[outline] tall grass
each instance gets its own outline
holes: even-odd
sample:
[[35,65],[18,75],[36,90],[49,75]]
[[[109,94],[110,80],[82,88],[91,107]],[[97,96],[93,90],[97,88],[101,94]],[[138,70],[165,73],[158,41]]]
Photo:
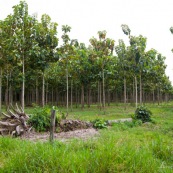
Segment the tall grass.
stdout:
[[155,107],[149,105],[153,113],[153,117],[155,124],[147,123],[140,126],[128,123],[122,123],[116,124],[110,128],[98,131],[100,132],[100,136],[92,139],[84,140],[77,140],[77,139],[64,143],[57,141],[53,144],[48,143],[36,142],[36,143],[18,139],[14,139],[3,137],[0,138],[0,172],[9,173],[13,172],[22,173],[40,173],[46,172],[55,173],[66,173],[70,172],[83,173],[105,173],[109,172],[112,173],[116,172],[121,173],[173,173],[173,132],[172,134],[173,120],[172,107],[168,105],[165,105],[161,107]]
[[21,173],[40,172],[60,172],[64,173],[69,172],[94,172],[98,173],[103,172],[138,172],[143,173],[154,172],[158,173],[159,172],[172,171],[173,156],[172,153],[173,149],[172,144],[169,139],[163,136],[156,134],[150,135],[151,140],[148,140],[148,136],[147,134],[143,136],[141,135],[136,138],[136,134],[132,135],[130,131],[120,132],[114,133],[110,131],[108,135],[106,131],[108,130],[104,131],[99,139],[91,140],[87,141],[75,140],[65,144],[65,143],[56,142],[52,145],[48,143],[35,143],[13,139],[7,138],[1,138],[0,141],[1,157],[3,155],[4,161],[1,165],[0,172],[17,172]]

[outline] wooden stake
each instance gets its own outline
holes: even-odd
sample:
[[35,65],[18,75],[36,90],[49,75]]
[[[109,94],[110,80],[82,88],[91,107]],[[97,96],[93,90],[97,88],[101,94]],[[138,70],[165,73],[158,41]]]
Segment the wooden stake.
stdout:
[[52,108],[51,115],[50,128],[50,142],[53,142],[54,141],[54,137],[55,125],[55,117],[56,111],[53,109]]

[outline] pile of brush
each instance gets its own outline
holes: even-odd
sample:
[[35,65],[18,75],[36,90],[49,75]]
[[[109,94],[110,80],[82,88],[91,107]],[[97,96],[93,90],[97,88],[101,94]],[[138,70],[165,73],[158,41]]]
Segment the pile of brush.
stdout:
[[26,132],[30,131],[31,129],[32,128],[27,125],[27,121],[29,118],[30,117],[26,114],[25,113],[23,109],[16,104],[16,105],[14,108],[11,104],[7,110],[7,113],[2,113],[4,117],[0,120],[0,134],[2,135],[6,135],[19,136]]

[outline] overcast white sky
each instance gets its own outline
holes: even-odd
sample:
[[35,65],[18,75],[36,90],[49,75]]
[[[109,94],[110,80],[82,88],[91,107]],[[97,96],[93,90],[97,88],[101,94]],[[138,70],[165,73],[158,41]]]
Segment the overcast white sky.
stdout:
[[[53,22],[57,22],[59,26],[58,25],[59,38],[61,35],[61,26],[66,24],[72,27],[72,30],[69,36],[73,39],[77,39],[81,42],[88,44],[88,40],[93,36],[97,37],[97,32],[101,30],[107,30],[107,36],[113,39],[118,43],[118,39],[122,39],[128,44],[128,39],[123,33],[121,29],[121,24],[127,24],[131,30],[131,34],[136,36],[140,34],[147,37],[147,50],[153,48],[164,55],[166,58],[167,69],[166,72],[173,84],[173,53],[170,51],[173,47],[173,36],[168,29],[173,25],[173,0],[26,0],[29,6],[29,14],[38,13],[38,18],[44,13],[48,14],[51,18]],[[4,19],[8,14],[12,13],[12,6],[18,4],[20,0],[0,0],[0,19]]]

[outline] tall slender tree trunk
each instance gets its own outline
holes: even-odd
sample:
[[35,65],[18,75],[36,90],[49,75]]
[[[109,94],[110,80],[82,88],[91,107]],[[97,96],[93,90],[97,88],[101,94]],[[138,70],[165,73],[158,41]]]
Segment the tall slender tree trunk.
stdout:
[[54,91],[52,86],[52,89],[51,97],[52,107],[54,104]]
[[13,104],[13,93],[11,84],[10,82],[9,89],[9,104],[13,105],[11,104]]
[[89,82],[88,89],[88,108],[90,108],[91,96],[91,86]]
[[[9,86],[9,104],[12,104],[12,86],[10,81]],[[10,75],[9,76],[11,82],[11,70],[10,72]]]
[[136,101],[136,103],[135,104],[137,109],[138,103],[137,90],[137,78],[135,74],[135,89],[136,93],[135,91],[136,95],[135,93]]
[[165,93],[165,102],[168,102],[168,95],[169,94]]
[[0,117],[2,113],[2,68],[0,66]]
[[108,87],[108,106],[110,106],[110,91]]
[[42,107],[46,106],[45,105],[45,82],[44,71],[42,74]]
[[154,88],[153,91],[153,105],[155,102],[155,97]]
[[71,79],[71,112],[73,109],[73,81]]
[[45,102],[47,106],[48,103],[48,83],[47,81],[46,88],[46,93]]
[[124,107],[126,110],[126,99],[127,101],[126,94],[126,79],[124,75]]
[[67,63],[66,72],[66,87],[67,91],[66,95],[67,93],[66,98],[66,116],[68,116],[68,109],[69,105],[68,107],[69,102],[68,104],[69,99],[68,96],[69,95],[68,91],[69,93],[68,88],[69,88],[68,85],[68,65]]
[[94,90],[93,93],[93,98],[92,96],[93,100],[92,98],[92,103],[96,104],[97,102],[96,96],[96,92]]
[[142,81],[141,72],[140,75],[140,104],[142,104]]
[[76,103],[76,109],[78,106],[78,96],[77,85],[75,89],[76,90],[75,93],[76,97],[75,95],[76,99],[75,97]]
[[8,100],[9,96],[8,98],[9,90],[9,83],[8,74],[8,70],[7,72],[7,76],[6,85],[5,96],[5,100],[6,108],[7,108],[9,103]]
[[160,105],[162,102],[163,98],[162,95],[163,97],[161,90],[160,91]]
[[[144,103],[145,105],[146,99],[145,94],[145,90],[143,88],[142,90],[142,103]],[[145,87],[143,85],[142,83],[142,87]]]
[[79,89],[77,92],[77,107],[75,108],[80,107],[81,99],[81,91]]
[[100,82],[98,80],[98,84],[97,95],[97,101],[98,109],[99,107],[100,99],[99,101],[100,95]]
[[105,115],[105,81],[104,72],[104,68],[102,69],[103,77],[103,82],[102,80],[103,84],[103,109]]
[[59,103],[59,96],[58,89],[57,87],[55,93],[56,91],[56,104],[58,107]]
[[38,105],[39,104],[39,100],[38,87],[38,78],[36,78],[36,104]]
[[33,104],[35,100],[35,96],[34,89],[32,89],[32,102]]
[[99,99],[100,105],[100,109],[101,111],[102,103],[102,95],[101,97],[102,93],[101,82],[99,82],[99,88],[100,86],[99,91],[99,95],[100,93]]
[[84,105],[84,84],[82,84],[81,89],[81,107],[83,111]]
[[22,91],[21,104],[23,110],[24,110],[25,104],[25,99],[24,101],[25,93],[25,70],[24,57],[24,52],[23,50],[22,64],[22,72],[23,76],[22,83]]
[[135,100],[135,82],[133,78],[133,98],[132,99],[134,104]]
[[157,96],[158,102],[158,106],[160,103],[160,93],[159,88],[158,86]]

